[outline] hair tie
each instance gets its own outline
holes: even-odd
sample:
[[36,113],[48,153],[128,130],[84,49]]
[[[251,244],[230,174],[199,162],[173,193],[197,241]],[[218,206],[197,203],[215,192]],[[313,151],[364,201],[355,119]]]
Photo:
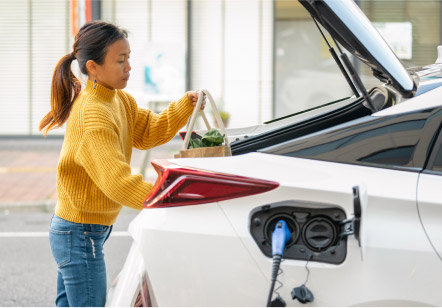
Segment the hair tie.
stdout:
[[70,54],[70,58],[72,59],[76,59],[76,57],[73,52],[71,53]]

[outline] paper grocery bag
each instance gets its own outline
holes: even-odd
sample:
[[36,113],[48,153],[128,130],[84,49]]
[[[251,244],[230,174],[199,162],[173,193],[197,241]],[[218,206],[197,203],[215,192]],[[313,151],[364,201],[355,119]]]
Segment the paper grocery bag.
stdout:
[[180,152],[174,156],[175,158],[208,157],[221,157],[230,156],[232,155],[230,146],[228,145],[220,145],[222,146],[196,148],[192,149],[180,150]]
[[[175,158],[208,157],[217,157],[232,156],[231,150],[225,130],[224,126],[218,111],[211,95],[207,90],[201,90],[198,100],[192,115],[190,121],[184,140],[183,148],[181,149],[179,153],[174,155]],[[209,122],[208,122],[203,110],[200,110],[204,97],[204,93],[210,101],[215,116],[215,120],[224,136],[224,145],[217,146],[211,147],[203,147],[199,148],[187,149],[198,112],[199,112],[203,119],[205,123],[208,130],[212,129],[211,128]]]

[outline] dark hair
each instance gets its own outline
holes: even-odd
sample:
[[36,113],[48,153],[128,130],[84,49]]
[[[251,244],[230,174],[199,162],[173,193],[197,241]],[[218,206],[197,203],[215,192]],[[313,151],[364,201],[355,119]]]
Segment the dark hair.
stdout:
[[41,121],[39,127],[40,131],[44,130],[44,135],[46,135],[50,129],[60,127],[68,119],[73,103],[81,90],[81,84],[78,78],[71,72],[71,64],[73,60],[77,59],[81,72],[87,75],[88,73],[86,66],[87,61],[92,60],[98,64],[102,65],[110,45],[119,40],[128,37],[127,32],[109,23],[101,21],[92,21],[83,25],[75,37],[75,41],[73,45],[73,52],[62,57],[57,64],[54,70],[51,85],[51,94],[50,98],[51,106],[51,110]]

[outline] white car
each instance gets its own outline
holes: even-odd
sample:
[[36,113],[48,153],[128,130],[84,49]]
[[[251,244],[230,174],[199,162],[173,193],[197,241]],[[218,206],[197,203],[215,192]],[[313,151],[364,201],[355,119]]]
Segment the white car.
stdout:
[[346,69],[355,92],[353,97],[252,128],[228,130],[233,157],[157,160],[153,163],[159,175],[152,194],[145,200],[145,209],[131,222],[129,230],[134,242],[123,269],[109,293],[108,306],[297,306],[442,306],[442,199],[438,193],[442,186],[442,91],[439,64],[434,64],[416,71],[407,71],[359,8],[350,0],[324,0],[320,1],[300,1],[318,22],[349,52],[363,60],[385,84],[367,91],[348,65]]

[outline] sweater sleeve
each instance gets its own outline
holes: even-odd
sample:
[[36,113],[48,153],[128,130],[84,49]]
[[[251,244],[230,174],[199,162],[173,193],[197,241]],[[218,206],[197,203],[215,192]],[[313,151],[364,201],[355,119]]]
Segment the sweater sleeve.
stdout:
[[184,126],[192,113],[194,107],[192,106],[191,102],[186,93],[180,100],[170,103],[168,107],[160,113],[156,114],[149,110],[136,107],[137,111],[135,123],[133,144],[135,148],[142,149],[149,149],[168,142],[177,134],[178,130]]
[[132,175],[130,166],[126,161],[119,142],[117,134],[113,130],[105,128],[97,128],[99,129],[88,130],[85,132],[75,156],[76,162],[83,167],[91,179],[106,196],[117,203],[128,206],[135,209],[141,210],[144,199],[152,188],[152,184],[143,182],[141,175]]

